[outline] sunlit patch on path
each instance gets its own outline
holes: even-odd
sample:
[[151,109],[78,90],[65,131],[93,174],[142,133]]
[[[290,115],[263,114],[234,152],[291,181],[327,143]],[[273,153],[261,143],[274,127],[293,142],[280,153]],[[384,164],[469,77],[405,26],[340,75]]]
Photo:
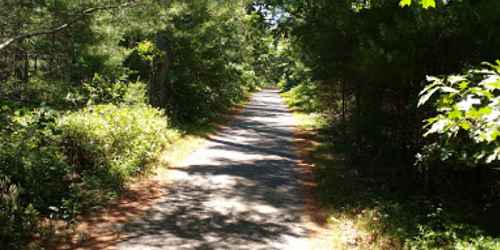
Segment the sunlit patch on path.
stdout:
[[304,208],[303,190],[299,184],[293,140],[294,119],[282,103],[277,90],[265,90],[255,95],[249,104],[235,119],[229,126],[216,135],[208,139],[207,144],[195,152],[180,166],[172,168],[170,176],[173,183],[166,188],[166,195],[143,216],[117,228],[124,234],[117,246],[118,249],[307,249],[309,233],[303,218]]

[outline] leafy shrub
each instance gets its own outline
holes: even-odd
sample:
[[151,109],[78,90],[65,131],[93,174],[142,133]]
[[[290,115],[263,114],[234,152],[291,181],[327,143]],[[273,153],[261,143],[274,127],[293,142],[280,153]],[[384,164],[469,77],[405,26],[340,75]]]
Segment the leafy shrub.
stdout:
[[115,82],[112,82],[98,74],[95,74],[93,78],[83,84],[83,94],[88,104],[111,103],[116,103],[120,102],[122,98],[125,94],[127,88],[125,83],[119,81]]
[[297,60],[292,63],[285,69],[280,81],[278,82],[278,86],[282,92],[288,92],[293,88],[299,85],[304,84],[311,84],[311,69],[307,66],[300,60]]
[[289,91],[284,94],[285,97],[289,106],[295,108],[308,112],[316,112],[320,110],[320,104],[318,98],[317,99],[318,94],[316,86],[312,83],[306,82],[308,83],[303,83],[298,85],[294,87]]
[[121,99],[121,100],[124,104],[133,105],[137,104],[139,105],[148,103],[147,93],[146,86],[144,83],[140,82],[135,82],[131,83],[128,83],[128,85]]
[[277,83],[279,90],[280,88],[281,92],[287,92],[289,91],[293,88],[301,84],[302,83],[303,85],[303,82],[292,77],[293,78],[289,78],[285,79],[286,78],[280,79],[281,80]]
[[496,65],[488,64],[488,68],[470,70],[463,75],[454,75],[441,78],[429,77],[430,84],[421,92],[419,105],[425,104],[432,96],[437,94],[437,98],[432,102],[436,115],[427,119],[424,127],[426,131],[425,136],[433,135],[437,138],[434,143],[427,145],[420,160],[427,160],[438,159],[444,161],[452,160],[472,166],[482,163],[491,163],[500,161],[500,61],[496,61]]
[[160,58],[165,56],[163,52],[157,48],[156,44],[149,40],[145,40],[138,43],[134,50],[137,54],[141,56],[142,59],[146,61],[152,63],[155,59],[156,58]]
[[155,62],[163,61],[167,54],[158,49],[157,44],[147,39],[140,42],[138,42],[124,62],[124,63],[131,71],[129,75],[129,79],[139,79],[143,81],[151,81],[154,74]]
[[77,107],[82,107],[86,105],[92,105],[108,103],[120,104],[144,104],[148,102],[146,90],[146,85],[142,82],[138,81],[134,82],[127,82],[122,80],[111,81],[96,73],[91,80],[84,82],[81,89],[69,92],[66,95],[65,100]]
[[0,244],[7,249],[18,249],[22,243],[28,241],[30,236],[29,232],[33,232],[37,227],[38,212],[34,209],[32,205],[24,206],[20,200],[20,189],[14,184],[12,184],[9,178],[0,174]]
[[[250,65],[246,64],[231,64],[227,67],[235,69],[234,70],[237,72],[240,77],[239,81],[240,79],[241,83],[243,83],[233,87],[243,88],[246,91],[253,91],[257,89],[257,87],[261,85],[261,83],[262,79],[260,79]],[[236,91],[237,94],[241,94],[241,91]]]
[[465,250],[472,249],[493,250],[500,249],[500,240],[489,236],[485,236],[485,233],[470,225],[462,224],[445,224],[440,226],[440,228],[434,228],[428,225],[418,225],[418,234],[414,237],[407,240],[405,244],[407,249],[417,250],[424,249],[448,249]]
[[168,129],[168,122],[162,112],[147,105],[122,105],[104,104],[91,106],[82,110],[65,115],[57,123],[62,132],[62,141],[64,150],[72,165],[76,166],[87,175],[91,173],[111,177],[110,181],[120,184],[124,179],[141,171],[145,162],[152,159],[160,150],[174,136]]
[[10,181],[22,190],[21,196],[24,201],[29,201],[38,210],[49,213],[48,208],[60,204],[60,195],[64,195],[69,191],[67,184],[63,180],[69,171],[69,167],[60,151],[58,144],[58,135],[60,132],[54,123],[58,116],[56,112],[48,108],[44,107],[33,111],[23,110],[17,110],[11,117],[11,122],[0,132],[0,136],[2,140],[0,144],[0,162],[3,167],[0,171],[0,174],[10,177]]
[[9,249],[22,249],[23,243],[29,240],[32,233],[37,230],[37,220],[40,213],[50,217],[57,209],[60,215],[67,214],[68,209],[63,205],[63,197],[67,196],[72,190],[66,177],[70,169],[59,149],[57,142],[58,129],[54,126],[54,122],[57,118],[57,113],[46,107],[39,108],[34,110],[22,109],[12,110],[7,106],[3,106],[1,111],[3,125],[0,129],[0,180],[0,245],[5,246]]
[[105,202],[115,195],[125,179],[141,171],[147,161],[152,160],[162,147],[177,135],[168,128],[168,121],[161,111],[146,105],[145,86],[141,83],[127,83],[119,95],[100,95],[100,97],[110,96],[120,104],[111,104],[91,105],[83,109],[66,113],[59,112],[44,106],[35,109],[21,108],[15,103],[0,102],[0,166],[0,241],[0,245],[15,249],[22,248],[37,230],[37,220],[40,216],[70,220],[83,209]]

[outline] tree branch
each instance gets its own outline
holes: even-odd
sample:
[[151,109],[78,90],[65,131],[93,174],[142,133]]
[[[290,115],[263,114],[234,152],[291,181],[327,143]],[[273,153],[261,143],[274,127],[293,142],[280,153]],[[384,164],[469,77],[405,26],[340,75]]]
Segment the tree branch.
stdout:
[[70,21],[64,24],[45,30],[38,31],[21,34],[7,39],[4,42],[0,43],[0,51],[6,48],[14,43],[14,42],[31,37],[56,33],[60,31],[65,29],[81,20],[81,17],[91,14],[98,11],[122,8],[133,6],[138,1],[134,0],[131,0],[127,2],[122,4],[109,6],[103,6],[88,8],[83,10],[74,18]]

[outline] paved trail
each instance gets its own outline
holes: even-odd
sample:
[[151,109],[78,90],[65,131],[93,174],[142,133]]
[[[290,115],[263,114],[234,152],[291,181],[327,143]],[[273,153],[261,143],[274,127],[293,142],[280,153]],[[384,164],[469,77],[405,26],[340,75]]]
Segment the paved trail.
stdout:
[[276,90],[265,90],[254,95],[250,103],[235,119],[232,124],[210,139],[206,145],[192,154],[181,167],[176,167],[171,171],[173,182],[167,189],[168,195],[150,209],[143,218],[137,219],[123,226],[121,230],[125,235],[124,240],[117,245],[118,249],[267,249],[308,249],[308,231],[303,220],[304,209],[302,191],[298,179],[292,133],[294,122]]

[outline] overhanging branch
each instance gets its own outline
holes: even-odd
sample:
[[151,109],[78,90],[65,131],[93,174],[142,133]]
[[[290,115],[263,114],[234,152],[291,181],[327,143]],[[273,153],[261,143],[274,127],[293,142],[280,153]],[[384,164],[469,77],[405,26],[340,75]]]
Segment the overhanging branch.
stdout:
[[118,5],[107,6],[103,6],[88,8],[83,10],[74,18],[68,22],[49,29],[21,34],[7,39],[4,42],[0,43],[0,51],[6,48],[16,42],[24,39],[36,36],[45,35],[56,33],[60,31],[65,29],[81,20],[82,17],[93,13],[98,11],[114,9],[123,8],[132,6],[138,2],[136,0],[132,0]]

